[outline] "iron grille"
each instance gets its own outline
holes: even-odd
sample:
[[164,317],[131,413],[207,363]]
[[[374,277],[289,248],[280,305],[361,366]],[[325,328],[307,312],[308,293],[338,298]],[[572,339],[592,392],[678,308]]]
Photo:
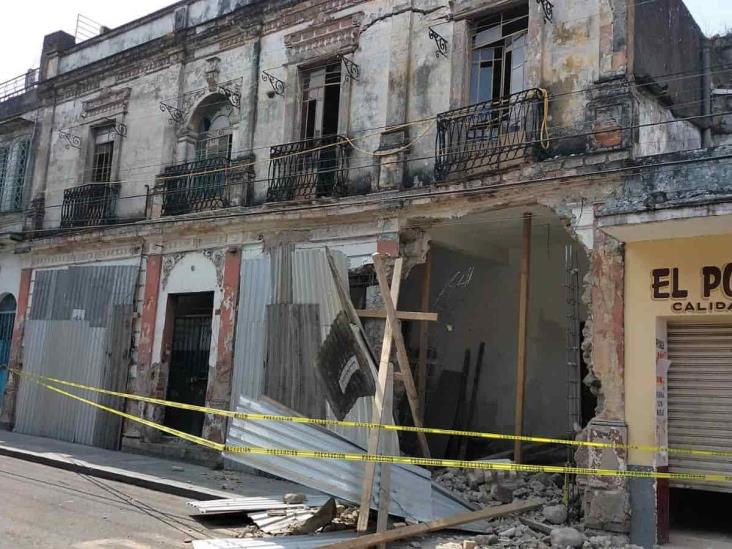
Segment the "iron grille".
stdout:
[[508,96],[452,110],[438,115],[435,154],[435,177],[437,181],[444,180],[450,173],[467,171],[477,168],[490,168],[495,170],[522,158],[539,144],[541,127],[544,115],[544,105],[541,91],[537,89],[529,89]]
[[61,227],[65,228],[93,226],[110,224],[115,222],[116,203],[119,193],[120,183],[91,183],[63,190],[64,194],[61,215]]
[[330,196],[339,196],[345,194],[350,147],[343,136],[333,135],[274,146],[270,150],[269,175],[269,185],[267,193],[267,201],[283,201]]
[[183,214],[214,209],[229,206],[229,186],[227,180],[229,161],[224,157],[213,157],[167,167],[160,177],[163,197],[162,208],[162,216]]
[[16,96],[21,95],[33,88],[37,85],[39,73],[39,69],[29,69],[25,74],[20,75],[9,80],[0,83],[0,102]]

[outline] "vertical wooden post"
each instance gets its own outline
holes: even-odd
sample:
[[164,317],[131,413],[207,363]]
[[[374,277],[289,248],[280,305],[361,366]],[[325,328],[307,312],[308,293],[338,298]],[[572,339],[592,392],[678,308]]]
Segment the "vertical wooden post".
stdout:
[[[420,324],[418,366],[417,374],[419,411],[422,418],[424,417],[427,383],[427,366],[428,322],[422,321]],[[421,290],[421,312],[429,312],[432,261],[432,254],[428,251],[425,264]]]
[[[389,322],[385,322],[374,404],[372,415],[372,422],[381,424],[386,423],[391,423],[393,419],[392,405],[393,401],[393,395],[388,395],[387,390],[393,391],[393,379],[389,390],[389,361],[391,354],[393,339],[392,327]],[[357,531],[364,532],[368,529],[368,522],[376,463],[372,462],[365,463]],[[397,258],[394,265],[390,294],[394,300],[398,301],[403,263],[403,258]],[[379,448],[379,441],[383,439],[381,429],[370,429],[367,451],[371,454],[378,452]]]
[[[516,395],[515,410],[515,423],[514,434],[519,436],[523,434],[523,423],[524,401],[526,370],[527,333],[529,295],[531,244],[532,214],[527,212],[523,217],[522,254],[520,268],[519,295],[519,305],[517,343]],[[522,454],[521,441],[516,440],[514,444],[514,461],[519,464],[522,460]]]

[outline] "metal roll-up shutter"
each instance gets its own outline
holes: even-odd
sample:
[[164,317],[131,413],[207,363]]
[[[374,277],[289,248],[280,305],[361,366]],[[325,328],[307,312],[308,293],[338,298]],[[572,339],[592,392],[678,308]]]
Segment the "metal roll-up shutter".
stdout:
[[[668,352],[671,363],[668,378],[668,448],[684,448],[732,452],[732,324],[673,323],[668,323],[667,332]],[[732,474],[732,458],[716,456],[698,456],[669,453],[669,471],[676,473],[715,473]],[[732,492],[732,483],[685,481],[671,481],[672,486],[706,490]]]

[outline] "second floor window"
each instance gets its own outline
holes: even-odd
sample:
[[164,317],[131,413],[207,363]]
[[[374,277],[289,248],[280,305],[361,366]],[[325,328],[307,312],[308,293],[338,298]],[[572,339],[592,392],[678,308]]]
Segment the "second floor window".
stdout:
[[30,142],[26,137],[5,145],[0,145],[0,211],[15,211],[21,208],[30,146]]
[[111,182],[112,162],[114,151],[114,133],[108,128],[97,128],[94,133],[95,140],[93,153],[92,174],[92,182]]
[[232,139],[229,117],[226,109],[217,104],[218,109],[214,109],[207,115],[203,116],[201,120],[196,142],[195,156],[196,160],[204,160],[214,158],[220,158],[231,159]]
[[341,64],[339,60],[326,66],[308,70],[303,73],[303,87],[300,136],[303,140],[338,134],[341,78]]
[[504,97],[523,90],[525,85],[525,53],[528,22],[528,6],[523,6],[490,16],[479,21],[476,26],[472,37],[470,99],[470,104],[478,103]]

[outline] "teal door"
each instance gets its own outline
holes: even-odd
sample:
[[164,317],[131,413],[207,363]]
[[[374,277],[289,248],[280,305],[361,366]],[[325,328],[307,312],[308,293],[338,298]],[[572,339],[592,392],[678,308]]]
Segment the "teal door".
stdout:
[[[13,330],[16,308],[16,299],[11,295],[6,295],[0,302],[0,366],[6,366],[9,360],[10,348]],[[5,387],[8,375],[8,371],[6,367],[0,368],[0,409],[2,408],[2,404]]]

